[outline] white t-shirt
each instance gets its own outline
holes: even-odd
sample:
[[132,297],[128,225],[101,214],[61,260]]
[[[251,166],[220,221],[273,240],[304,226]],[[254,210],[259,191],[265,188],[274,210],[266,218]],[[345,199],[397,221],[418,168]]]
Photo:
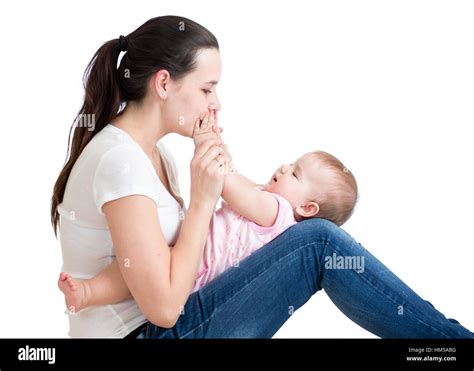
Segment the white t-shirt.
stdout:
[[[184,211],[183,202],[179,195],[176,166],[172,157],[161,142],[157,143],[169,181],[172,193],[178,198],[179,202],[172,196],[161,182],[149,158],[138,144],[124,131],[109,124],[95,136],[84,149],[75,164],[69,177],[62,203],[57,207],[61,217],[59,230],[63,259],[63,270],[76,279],[91,279],[114,260],[115,254],[110,232],[102,208],[105,203],[128,195],[144,195],[155,201],[162,231],[168,244],[172,246],[176,242]],[[74,314],[69,314],[69,337],[123,337],[147,321],[132,297],[118,304],[88,307]]]

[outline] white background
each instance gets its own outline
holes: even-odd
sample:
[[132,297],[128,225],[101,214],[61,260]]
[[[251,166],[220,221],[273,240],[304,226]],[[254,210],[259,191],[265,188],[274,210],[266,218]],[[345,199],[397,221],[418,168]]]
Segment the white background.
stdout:
[[[80,107],[82,96],[82,73],[96,49],[107,40],[129,33],[153,16],[172,14],[191,18],[211,30],[220,41],[223,64],[222,80],[218,88],[222,105],[220,122],[239,171],[258,181],[266,181],[277,166],[313,149],[323,149],[336,155],[353,171],[359,182],[361,196],[354,217],[343,227],[419,294],[445,314],[474,330],[473,264],[474,244],[472,211],[474,207],[473,143],[474,93],[474,7],[471,1],[293,1],[289,2],[157,1],[115,1],[11,2],[0,11],[1,130],[0,139],[1,198],[0,269],[0,337],[67,337],[67,320],[62,297],[55,284],[61,267],[60,247],[53,235],[49,220],[51,189],[65,158],[69,127]],[[374,337],[341,314],[322,291],[318,293],[282,327],[275,337]],[[188,201],[189,180],[188,165],[193,148],[189,140],[175,136],[164,138],[179,164],[182,193]]]

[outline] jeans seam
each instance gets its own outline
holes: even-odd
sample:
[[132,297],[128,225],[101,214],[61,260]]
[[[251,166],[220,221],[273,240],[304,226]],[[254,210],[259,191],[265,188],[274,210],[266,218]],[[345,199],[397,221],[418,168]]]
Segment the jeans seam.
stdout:
[[212,319],[215,314],[219,311],[219,307],[232,299],[239,294],[251,284],[258,278],[268,271],[268,269],[279,263],[284,259],[292,255],[301,249],[306,247],[310,245],[314,245],[316,243],[312,242],[301,246],[293,250],[288,254],[281,257],[268,268],[264,270],[250,281],[233,295],[216,308],[213,311],[206,320],[202,322],[197,326],[187,332],[183,335],[179,337],[180,339],[184,338],[193,332],[197,330],[203,326]]

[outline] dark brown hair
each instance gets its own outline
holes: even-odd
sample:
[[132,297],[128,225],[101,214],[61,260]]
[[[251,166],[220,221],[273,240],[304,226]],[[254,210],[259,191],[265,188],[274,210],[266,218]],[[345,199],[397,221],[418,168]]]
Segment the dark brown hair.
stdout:
[[[124,103],[131,101],[141,101],[145,96],[149,79],[156,72],[162,69],[166,69],[173,80],[178,80],[193,70],[196,66],[196,55],[199,50],[209,48],[220,49],[217,40],[213,34],[205,28],[197,23],[186,18],[174,16],[164,16],[150,19],[123,39],[117,38],[104,43],[96,52],[86,68],[83,79],[85,91],[84,101],[71,128],[69,136],[73,135],[68,147],[68,157],[59,175],[54,187],[51,205],[51,222],[56,235],[59,224],[59,215],[57,207],[63,200],[66,185],[73,166],[85,147],[97,133],[101,131],[107,124],[123,112]],[[78,125],[85,117],[94,121],[94,126]],[[117,69],[118,56],[126,43],[126,51]]]

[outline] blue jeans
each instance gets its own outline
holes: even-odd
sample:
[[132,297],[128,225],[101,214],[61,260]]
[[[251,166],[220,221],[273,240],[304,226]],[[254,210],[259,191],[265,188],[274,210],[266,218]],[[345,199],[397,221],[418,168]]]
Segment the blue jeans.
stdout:
[[176,325],[170,329],[160,328],[148,322],[138,337],[153,338],[271,338],[296,309],[305,304],[317,291],[324,289],[331,300],[350,319],[375,335],[384,338],[473,338],[474,334],[454,320],[447,318],[419,296],[357,242],[346,232],[330,222],[320,219],[312,219],[297,224],[241,262],[238,267],[233,267],[190,296]]

